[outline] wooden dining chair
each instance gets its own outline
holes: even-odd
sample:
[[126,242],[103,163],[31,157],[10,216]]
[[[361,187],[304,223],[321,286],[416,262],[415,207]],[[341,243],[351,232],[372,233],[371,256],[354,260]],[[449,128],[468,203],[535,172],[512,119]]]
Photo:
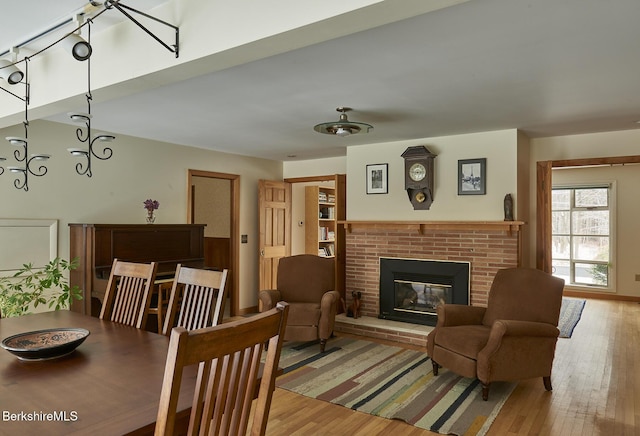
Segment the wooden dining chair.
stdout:
[[100,314],[100,318],[140,328],[145,326],[151,295],[151,287],[153,286],[157,269],[157,263],[153,262],[149,264],[126,262],[114,259],[105,294]]
[[[253,436],[265,434],[287,319],[289,307],[287,303],[281,302],[275,308],[252,317],[207,328],[189,331],[182,327],[172,328],[155,430],[155,435],[173,435],[176,418],[176,412],[184,367],[198,363],[199,368],[189,421],[188,435],[246,435],[252,403],[259,387],[250,431]],[[265,362],[261,366],[261,356],[268,340]]]
[[218,325],[222,319],[226,297],[226,283],[228,270],[216,271],[183,267],[178,263],[169,299],[163,330],[163,334],[168,335],[173,327],[179,326],[191,330]]

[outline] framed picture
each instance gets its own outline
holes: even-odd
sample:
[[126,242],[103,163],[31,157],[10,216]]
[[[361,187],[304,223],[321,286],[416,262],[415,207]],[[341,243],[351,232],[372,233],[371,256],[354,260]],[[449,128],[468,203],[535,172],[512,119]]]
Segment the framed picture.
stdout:
[[486,158],[481,158],[479,159],[458,160],[458,195],[486,195]]
[[388,194],[388,164],[371,164],[366,166],[366,194]]

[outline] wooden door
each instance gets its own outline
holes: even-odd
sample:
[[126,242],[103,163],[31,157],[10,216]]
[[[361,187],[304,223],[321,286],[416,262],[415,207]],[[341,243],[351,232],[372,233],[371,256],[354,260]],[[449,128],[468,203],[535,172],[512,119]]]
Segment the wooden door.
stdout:
[[287,182],[277,181],[259,180],[259,285],[260,290],[276,288],[277,270],[279,259],[291,255],[291,184]]

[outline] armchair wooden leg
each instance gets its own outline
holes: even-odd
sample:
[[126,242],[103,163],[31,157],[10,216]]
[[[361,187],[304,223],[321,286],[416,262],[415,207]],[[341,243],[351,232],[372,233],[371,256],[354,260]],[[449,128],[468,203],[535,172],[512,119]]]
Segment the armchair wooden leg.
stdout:
[[320,352],[323,353],[325,352],[325,348],[327,340],[328,339],[320,339]]
[[433,373],[435,377],[436,375],[437,377],[440,366],[440,365],[432,359]]
[[543,379],[544,386],[547,391],[551,391],[552,389],[551,379],[550,376],[544,376]]
[[484,401],[487,401],[488,399],[489,390],[490,384],[484,384],[483,382],[482,387],[482,397]]

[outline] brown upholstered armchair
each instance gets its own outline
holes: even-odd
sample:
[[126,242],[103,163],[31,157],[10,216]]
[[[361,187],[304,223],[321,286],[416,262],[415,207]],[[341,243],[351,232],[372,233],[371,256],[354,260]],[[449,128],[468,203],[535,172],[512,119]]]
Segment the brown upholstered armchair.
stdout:
[[511,268],[498,271],[491,286],[487,307],[468,306],[448,304],[437,307],[437,325],[427,338],[427,351],[432,360],[434,375],[438,374],[438,367],[444,367],[464,377],[478,378],[483,386],[483,399],[488,400],[489,384],[494,381],[512,381],[543,376],[544,386],[549,392],[552,388],[550,379],[557,338],[559,334],[558,325],[564,281],[540,270],[528,268]]
[[338,301],[340,297],[338,292],[334,290],[335,284],[335,278],[334,259],[307,254],[282,258],[279,262],[277,274],[277,290],[263,290],[258,294],[262,305],[261,312],[273,309],[280,300],[289,303],[289,311],[286,331],[284,339],[288,341],[310,341],[320,339],[321,352],[324,352],[326,342],[333,332]]

